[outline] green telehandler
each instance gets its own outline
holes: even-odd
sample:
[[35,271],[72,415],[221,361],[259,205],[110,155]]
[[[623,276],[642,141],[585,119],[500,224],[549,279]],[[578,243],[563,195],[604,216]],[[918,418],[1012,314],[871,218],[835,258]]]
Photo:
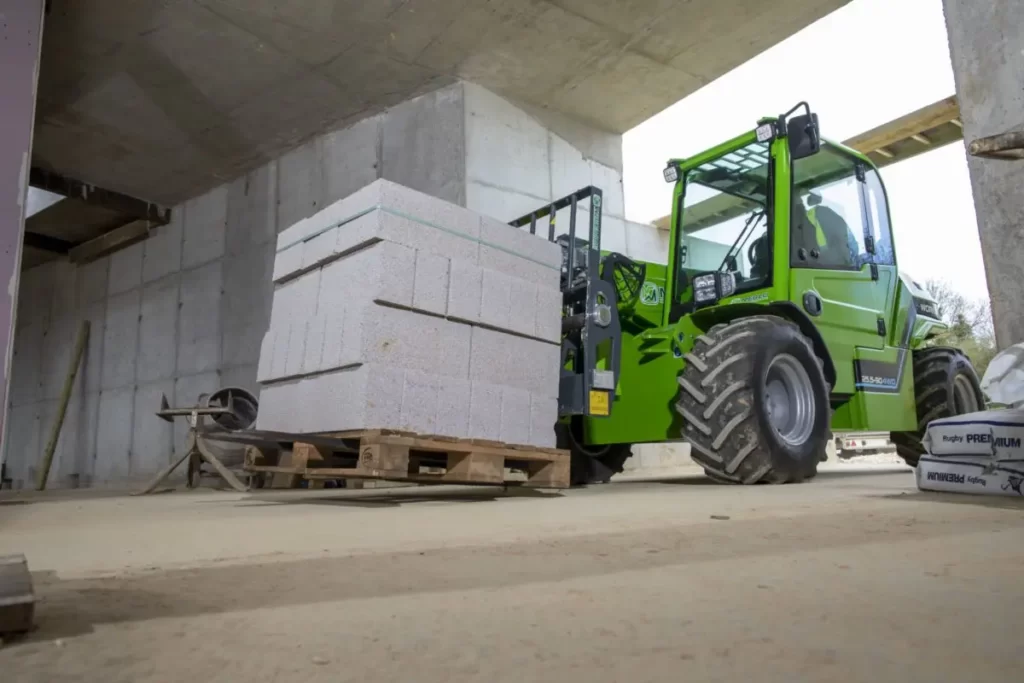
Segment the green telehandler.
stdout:
[[[759,121],[755,129],[688,159],[670,159],[663,175],[674,187],[667,265],[637,262],[621,254],[600,251],[602,190],[590,186],[511,223],[534,231],[547,218],[548,238],[562,243],[563,332],[558,434],[561,447],[571,448],[573,484],[602,483],[621,470],[634,444],[689,441],[692,458],[716,481],[741,484],[800,482],[814,477],[832,432],[887,431],[907,464],[917,465],[924,426],[933,419],[983,409],[983,394],[969,359],[957,349],[929,345],[927,341],[945,328],[933,299],[922,287],[898,271],[885,189],[877,169],[864,154],[820,138],[817,116],[803,102],[785,115]],[[555,216],[564,209],[570,210],[568,234],[556,237]],[[587,238],[577,236],[576,221],[587,201]]]

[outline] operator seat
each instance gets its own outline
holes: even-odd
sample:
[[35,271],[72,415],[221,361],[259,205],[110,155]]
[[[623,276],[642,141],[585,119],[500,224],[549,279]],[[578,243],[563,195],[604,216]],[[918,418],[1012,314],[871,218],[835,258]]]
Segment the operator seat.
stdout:
[[[820,250],[814,224],[808,219],[808,214],[798,193],[794,192],[792,201],[790,221],[791,229],[791,263],[795,265],[804,264],[812,264],[817,260],[811,256],[812,250]],[[804,257],[799,257],[802,249]]]

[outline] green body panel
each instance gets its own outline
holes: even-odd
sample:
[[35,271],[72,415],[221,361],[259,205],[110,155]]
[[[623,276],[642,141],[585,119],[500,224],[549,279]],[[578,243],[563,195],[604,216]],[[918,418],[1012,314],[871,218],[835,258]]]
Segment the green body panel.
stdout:
[[[681,290],[673,273],[679,272],[680,249],[686,173],[730,153],[758,142],[753,130],[690,159],[671,161],[678,167],[681,180],[674,185],[668,265],[649,264],[637,306],[622,313],[622,350],[619,380],[610,416],[584,418],[584,439],[589,444],[637,443],[679,440],[682,426],[673,407],[678,395],[677,378],[696,338],[714,324],[755,312],[751,305],[772,305],[777,315],[779,302],[790,302],[802,311],[804,294],[814,291],[823,303],[821,315],[810,319],[824,343],[835,369],[832,397],[834,431],[903,431],[917,429],[911,352],[945,325],[938,319],[916,314],[915,296],[895,265],[878,265],[874,270],[866,264],[859,270],[833,270],[790,267],[791,162],[787,138],[775,138],[770,144],[774,184],[771,188],[773,207],[771,276],[762,287],[727,297],[711,306],[681,315],[672,307],[693,297],[690,287]],[[860,160],[866,168],[875,169],[868,157],[833,143],[828,144]],[[873,372],[886,375],[879,380]]]

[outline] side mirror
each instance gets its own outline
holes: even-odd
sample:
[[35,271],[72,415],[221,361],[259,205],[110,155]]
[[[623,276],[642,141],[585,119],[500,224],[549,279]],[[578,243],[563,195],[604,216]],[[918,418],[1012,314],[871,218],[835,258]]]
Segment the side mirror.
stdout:
[[787,123],[787,131],[790,153],[792,160],[796,160],[814,155],[820,151],[821,141],[817,114],[810,114],[791,117]]

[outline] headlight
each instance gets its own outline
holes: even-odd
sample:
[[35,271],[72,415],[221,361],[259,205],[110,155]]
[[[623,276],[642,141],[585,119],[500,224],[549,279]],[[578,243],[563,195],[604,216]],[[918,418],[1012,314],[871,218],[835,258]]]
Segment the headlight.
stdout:
[[678,167],[673,164],[669,164],[663,171],[664,178],[667,183],[673,183],[677,182],[679,175],[679,171]]
[[712,273],[695,276],[693,280],[694,301],[697,303],[706,303],[714,301],[717,297],[716,280],[716,274]]
[[730,296],[736,292],[736,282],[734,273],[728,272],[730,273],[719,273],[719,285],[720,297],[724,298]]

